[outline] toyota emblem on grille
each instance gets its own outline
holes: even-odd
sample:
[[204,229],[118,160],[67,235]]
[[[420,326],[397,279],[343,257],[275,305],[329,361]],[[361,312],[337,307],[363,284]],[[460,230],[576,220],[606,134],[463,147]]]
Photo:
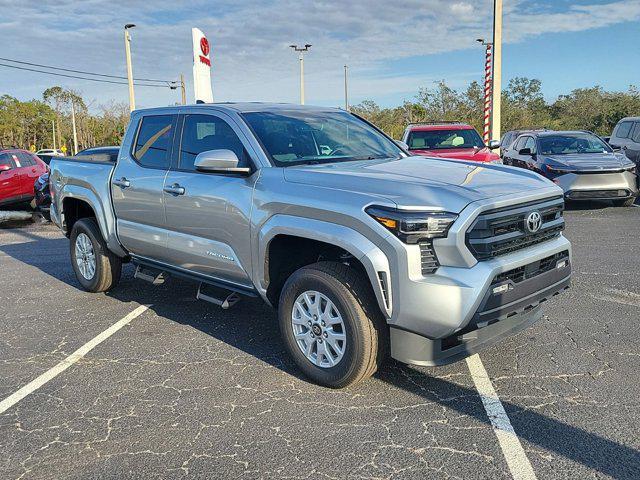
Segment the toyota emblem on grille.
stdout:
[[527,231],[531,233],[535,233],[541,228],[542,222],[542,218],[539,212],[535,211],[529,213],[526,219],[525,224]]

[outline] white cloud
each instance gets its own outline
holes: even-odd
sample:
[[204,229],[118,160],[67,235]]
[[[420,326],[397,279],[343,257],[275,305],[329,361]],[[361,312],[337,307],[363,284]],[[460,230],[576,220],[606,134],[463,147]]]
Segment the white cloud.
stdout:
[[[122,25],[131,22],[139,25],[133,32],[134,76],[175,79],[183,72],[188,80],[191,76],[191,26],[199,26],[209,37],[213,46],[214,66],[214,95],[217,100],[271,100],[296,102],[298,95],[297,60],[287,45],[294,43],[313,43],[306,65],[309,102],[341,104],[342,66],[347,62],[351,67],[351,85],[359,98],[410,93],[434,80],[430,76],[401,71],[386,75],[389,63],[403,59],[475,47],[475,38],[491,36],[492,0],[452,3],[446,0],[354,0],[350,1],[298,0],[195,1],[183,6],[178,2],[165,0],[142,2],[94,0],[14,1],[0,0],[0,36],[3,40],[3,56],[40,63],[125,75]],[[513,42],[550,32],[585,30],[640,18],[640,0],[619,0],[604,4],[576,5],[563,12],[550,13],[538,4],[519,0],[512,0],[505,5],[505,31],[507,40]],[[0,67],[0,92],[23,97],[39,96],[44,88],[59,83],[82,90],[86,96],[105,102],[110,99],[127,100],[127,86],[90,83],[15,72]],[[139,87],[136,92],[140,106],[163,105],[179,100],[179,92]],[[443,76],[433,72],[435,79]]]

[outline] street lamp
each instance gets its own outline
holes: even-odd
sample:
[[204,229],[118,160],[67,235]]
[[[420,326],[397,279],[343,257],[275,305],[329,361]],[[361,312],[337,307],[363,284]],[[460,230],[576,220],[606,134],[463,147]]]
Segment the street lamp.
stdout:
[[129,29],[133,28],[137,25],[133,24],[125,24],[124,28],[125,46],[125,51],[127,67],[127,72],[129,92],[130,110],[131,111],[135,110],[135,98],[134,93],[133,78],[131,57],[130,46],[131,38],[129,33]]
[[289,45],[294,51],[299,53],[300,71],[300,104],[303,105],[305,104],[304,78],[304,53],[308,52],[310,47],[313,46],[310,44],[305,44],[304,47],[298,47],[298,45]]

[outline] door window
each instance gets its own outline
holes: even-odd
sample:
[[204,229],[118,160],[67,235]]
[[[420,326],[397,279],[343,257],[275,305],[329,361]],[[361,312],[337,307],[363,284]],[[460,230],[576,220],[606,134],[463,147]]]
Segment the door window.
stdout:
[[519,138],[518,138],[515,144],[514,149],[517,152],[524,148],[524,145],[526,141],[526,137],[521,137]]
[[239,159],[238,167],[249,167],[250,163],[248,154],[239,138],[227,122],[220,118],[212,115],[195,114],[186,116],[182,133],[182,137],[180,145],[179,166],[181,170],[195,171],[194,163],[197,155],[202,152],[211,150],[224,149],[233,151]]
[[153,168],[168,168],[174,128],[175,115],[160,115],[158,116],[147,116],[143,117],[137,136],[134,147],[133,156],[142,166]]
[[628,138],[630,135],[633,126],[633,122],[627,121],[628,122],[624,122],[620,123],[617,128],[614,136],[617,138]]
[[640,143],[640,122],[635,122],[634,128],[631,137],[632,140],[637,143]]
[[523,148],[529,148],[532,154],[536,154],[536,143],[533,137],[526,137],[526,140]]
[[6,153],[0,153],[0,165],[9,165],[12,169],[16,167],[15,166],[13,162],[10,154]]

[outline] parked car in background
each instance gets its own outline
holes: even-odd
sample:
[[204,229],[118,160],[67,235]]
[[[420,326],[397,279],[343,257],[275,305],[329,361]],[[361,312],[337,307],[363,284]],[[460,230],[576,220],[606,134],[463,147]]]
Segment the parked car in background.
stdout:
[[0,151],[0,205],[27,202],[34,198],[34,184],[37,178],[48,171],[47,165],[39,158],[34,154],[26,150],[18,149],[4,149]]
[[64,153],[59,149],[41,149],[34,153],[39,156],[42,154],[42,155],[55,156],[64,156]]
[[49,172],[46,172],[37,179],[34,185],[34,198],[32,202],[32,208],[40,212],[46,220],[50,220],[50,213],[51,197],[49,185]]
[[620,120],[614,129],[610,138],[609,139],[609,144],[614,148],[618,148],[622,150],[628,158],[634,162],[640,168],[640,117],[628,117]]
[[500,156],[490,151],[499,147],[498,141],[487,147],[477,131],[470,125],[457,122],[438,122],[436,123],[428,123],[410,124],[405,130],[402,141],[407,145],[410,152],[415,155],[422,155],[482,162],[501,163]]
[[524,130],[515,130],[506,132],[503,136],[500,142],[500,153],[501,159],[504,155],[504,152],[510,147],[517,138],[519,136],[525,133],[534,132],[545,131],[548,129],[528,129]]
[[[40,212],[48,221],[50,218],[50,211],[51,197],[49,185],[49,171],[37,178],[34,186],[35,196],[32,204],[33,208]],[[75,156],[70,158],[90,158],[95,161],[105,161],[115,163],[117,159],[120,148],[119,146],[102,146],[100,147],[93,147],[85,149],[79,152]],[[53,156],[48,156],[50,161]],[[59,156],[54,157],[59,158]]]
[[584,131],[545,131],[525,133],[519,136],[505,152],[503,160],[505,164],[523,168],[536,172],[550,179],[562,188],[567,200],[612,200],[616,205],[629,206],[633,204],[638,193],[638,181],[636,165],[621,152],[616,152],[605,142],[593,133]]
[[535,173],[501,166],[410,156],[385,134],[357,116],[338,109],[283,104],[227,103],[134,110],[116,163],[80,157],[56,157],[51,163],[52,219],[70,239],[70,261],[80,285],[91,293],[109,290],[119,282],[123,261],[136,264],[135,277],[158,285],[172,274],[199,283],[197,297],[228,309],[244,295],[261,298],[277,309],[283,345],[303,372],[318,383],[335,388],[344,387],[373,375],[388,353],[397,360],[420,365],[442,365],[462,359],[524,329],[541,318],[544,302],[569,286],[571,270],[570,245],[561,233],[564,227],[562,189]]
[[96,159],[101,156],[104,157],[100,159],[108,161],[116,162],[120,148],[119,146],[101,146],[99,147],[93,147],[85,149],[79,152],[74,156],[79,157],[84,157],[90,155],[96,158]]

